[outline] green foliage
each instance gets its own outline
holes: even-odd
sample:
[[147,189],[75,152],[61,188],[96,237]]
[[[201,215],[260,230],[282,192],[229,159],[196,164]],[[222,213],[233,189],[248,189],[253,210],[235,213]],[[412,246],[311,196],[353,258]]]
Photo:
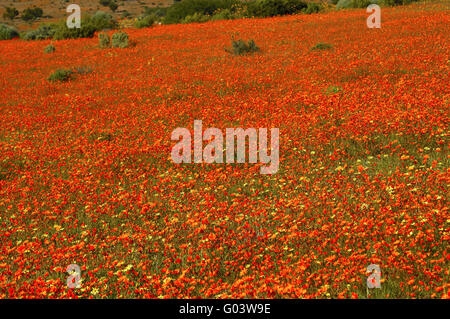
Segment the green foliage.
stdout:
[[148,8],[150,7],[144,7],[144,11],[143,15],[153,15],[159,19],[166,16],[168,8],[169,7],[159,7],[160,6],[156,7]]
[[37,7],[33,8],[28,8],[23,11],[21,15],[21,18],[25,21],[31,21],[36,19],[42,17],[43,13],[43,11],[41,8]]
[[325,95],[330,95],[342,92],[342,87],[334,85],[332,85],[328,87],[324,92]]
[[326,43],[319,43],[317,44],[312,48],[310,49],[313,50],[328,50],[334,47],[330,44]]
[[137,28],[144,28],[154,26],[152,25],[156,22],[157,18],[154,14],[150,14],[152,15],[146,15],[139,17],[136,21],[134,25]]
[[15,17],[19,15],[19,11],[16,8],[12,7],[8,7],[4,8],[6,9],[5,13],[3,13],[3,18],[6,19],[13,20]]
[[81,28],[77,28],[69,29],[67,26],[65,21],[61,21],[58,25],[55,32],[54,37],[55,40],[79,38],[88,38],[93,36],[95,32],[115,28],[117,25],[116,21],[114,21],[111,15],[102,11],[98,11],[91,17],[87,16],[82,19],[81,24]]
[[92,37],[97,30],[91,22],[89,17],[85,17],[87,18],[82,18],[81,24],[81,28],[68,28],[65,21],[62,21],[57,24],[54,31],[53,39],[57,40],[70,39],[81,38],[85,38]]
[[197,17],[202,16],[211,16],[220,9],[231,9],[234,5],[238,4],[238,0],[184,0],[180,2],[177,2],[173,5],[167,9],[167,13],[164,19],[164,23],[168,24],[179,23],[185,20],[187,16],[191,16],[191,19],[197,12]]
[[371,4],[380,4],[381,1],[377,0],[339,0],[336,5],[336,9],[340,9],[357,8],[365,8]]
[[245,17],[245,13],[242,6],[234,6],[230,9],[219,9],[211,18],[211,20],[225,20],[240,19]]
[[37,29],[29,31],[23,35],[23,39],[26,40],[41,40],[53,38],[54,35],[56,31],[57,25],[57,24],[52,23],[54,24],[41,24]]
[[301,12],[306,13],[313,13],[321,11],[321,6],[316,3],[307,3],[303,0],[251,0],[247,1],[229,0],[184,0],[176,3],[167,9],[167,13],[163,21],[165,24],[179,23],[202,22],[209,20],[217,20],[232,19],[248,17],[269,17],[283,15],[293,14]]
[[56,49],[54,45],[53,44],[49,44],[49,45],[45,47],[44,52],[48,54],[55,52]]
[[113,19],[111,15],[102,11],[98,11],[92,16],[86,16],[82,18],[81,24],[81,28],[68,28],[65,19],[57,23],[43,24],[37,29],[28,32],[22,37],[26,40],[39,40],[52,38],[56,40],[80,38],[88,38],[94,36],[95,32],[104,30],[113,29],[117,26],[117,22]]
[[300,0],[253,0],[247,4],[248,8],[247,11],[249,16],[258,17],[270,17],[274,16],[294,14],[306,9],[307,9],[307,5],[304,1]]
[[413,2],[418,1],[419,0],[383,0],[383,4],[387,6],[393,6],[404,5],[409,4]]
[[102,6],[109,7],[114,13],[117,10],[118,6],[118,4],[113,0],[100,0],[99,2]]
[[48,81],[53,82],[65,82],[71,79],[71,77],[73,73],[73,71],[65,69],[59,69],[55,71],[48,77]]
[[4,24],[0,24],[0,40],[9,40],[19,36],[19,34],[17,30],[13,27]]
[[221,9],[223,10],[218,10],[211,18],[211,20],[215,20],[213,21],[220,20],[229,20],[234,19],[234,16],[230,9]]
[[377,4],[381,5],[382,4],[386,6],[394,6],[410,4],[411,3],[416,1],[418,0],[338,0],[340,1],[336,1],[336,9],[360,8],[365,8],[371,4]]
[[112,47],[117,48],[125,48],[129,46],[129,37],[127,33],[123,32],[117,32],[113,34],[111,38],[111,43]]
[[320,12],[321,8],[321,6],[320,5],[316,3],[311,2],[309,3],[308,3],[306,8],[302,10],[303,13],[308,14],[316,13]]
[[96,30],[99,31],[107,29],[113,29],[117,27],[117,23],[110,14],[103,11],[97,11],[90,19],[89,23],[93,25]]
[[183,23],[201,23],[206,22],[210,20],[210,16],[199,13],[193,13],[195,14],[186,16],[182,22]]
[[260,48],[256,46],[256,44],[254,40],[250,40],[247,42],[243,41],[245,40],[238,39],[240,40],[232,40],[232,45],[231,49],[226,49],[226,51],[235,55],[243,55],[256,52],[260,50]]
[[118,6],[116,2],[115,1],[111,1],[108,6],[114,13],[116,11],[118,7]]
[[111,43],[110,42],[110,38],[107,33],[103,32],[101,34],[100,32],[98,36],[99,40],[99,46],[102,48],[106,48],[110,47]]
[[336,5],[336,9],[344,9],[353,8],[353,0],[339,0]]

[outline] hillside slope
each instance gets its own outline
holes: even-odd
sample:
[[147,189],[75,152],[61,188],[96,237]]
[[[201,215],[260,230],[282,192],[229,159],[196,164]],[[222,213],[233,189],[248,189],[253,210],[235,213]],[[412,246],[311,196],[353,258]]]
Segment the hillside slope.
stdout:
[[[365,10],[346,10],[332,13],[164,26],[126,30],[136,45],[125,49],[100,49],[97,39],[25,42],[20,40],[0,41],[0,174],[0,298],[37,297],[167,298],[171,297],[302,298],[449,298],[449,233],[448,188],[449,180],[448,123],[450,49],[447,1],[382,9],[382,29],[367,29]],[[193,120],[203,120],[203,128],[280,128],[280,169],[275,175],[260,175],[258,164],[174,164],[171,159],[171,132],[178,127],[193,129]],[[253,39],[262,50],[252,55],[234,56],[223,50],[231,45],[231,39]],[[372,263],[380,266],[382,275],[381,289],[367,290],[365,269]],[[66,266],[76,263],[81,267],[82,289],[66,288]],[[69,81],[52,83],[46,78],[57,69],[70,69],[76,72]],[[57,51],[47,55],[43,49],[52,42]]]

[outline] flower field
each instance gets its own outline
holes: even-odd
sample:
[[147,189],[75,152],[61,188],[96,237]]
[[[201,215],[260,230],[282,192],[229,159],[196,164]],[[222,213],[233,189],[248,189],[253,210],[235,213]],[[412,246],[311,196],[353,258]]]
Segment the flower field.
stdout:
[[[98,38],[54,41],[0,41],[0,298],[450,298],[449,207],[449,110],[450,26],[448,1],[439,1],[382,9],[382,28],[369,30],[366,25],[367,13],[362,9],[305,15],[160,26],[152,28],[125,30],[134,44],[127,49],[98,47]],[[174,164],[169,156],[172,148],[171,132],[178,127],[192,128],[194,120],[203,120],[203,127],[232,128],[280,128],[280,168],[275,175],[261,175],[257,164]],[[237,57],[225,51],[233,39],[253,39],[261,51]],[[81,289],[68,289],[66,267],[72,263],[81,267]],[[373,263],[381,268],[381,289],[368,289],[366,268]],[[47,77],[57,69],[75,70],[68,82],[50,82]],[[56,49],[51,55],[43,51],[52,42]]]

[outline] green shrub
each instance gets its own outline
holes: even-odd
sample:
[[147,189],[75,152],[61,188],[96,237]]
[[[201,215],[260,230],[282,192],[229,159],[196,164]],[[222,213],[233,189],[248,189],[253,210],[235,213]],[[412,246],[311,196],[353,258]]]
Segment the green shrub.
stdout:
[[73,72],[71,70],[63,69],[59,69],[55,71],[48,77],[48,81],[53,82],[64,82],[70,80]]
[[52,38],[56,40],[80,38],[88,38],[94,36],[95,32],[114,28],[117,26],[117,22],[113,19],[111,15],[102,11],[98,11],[92,16],[86,16],[82,18],[81,24],[81,28],[68,28],[65,19],[57,23],[46,24],[42,24],[38,29],[27,32],[23,37],[26,40],[39,40]]
[[237,12],[234,12],[230,9],[220,9],[222,10],[218,10],[210,19],[215,21],[218,20],[229,20],[242,18],[245,17],[241,14]]
[[336,9],[340,9],[357,8],[366,8],[371,4],[378,4],[382,1],[376,0],[339,0],[336,5]]
[[94,26],[90,23],[89,18],[82,18],[81,24],[81,28],[68,28],[65,21],[62,21],[58,23],[53,36],[53,39],[58,40],[68,39],[83,38],[88,38],[93,36],[97,30]]
[[247,3],[247,12],[250,17],[270,17],[274,16],[294,14],[300,12],[308,7],[304,1],[300,0],[254,0]]
[[316,3],[311,2],[309,3],[308,3],[306,8],[302,11],[306,14],[318,13],[319,11],[320,13],[321,7],[320,5]]
[[235,55],[242,55],[256,52],[260,50],[256,45],[254,40],[250,40],[246,42],[240,39],[241,40],[232,40],[232,45],[231,49],[226,49],[226,51]]
[[231,0],[184,0],[177,2],[167,9],[167,13],[164,18],[164,23],[169,24],[175,23],[204,22],[208,16],[210,20],[219,20],[240,18],[247,17],[269,17],[283,15],[293,14],[301,12],[308,13],[320,12],[321,7],[318,3],[306,3],[305,0],[251,0],[247,1]]
[[419,0],[383,0],[383,4],[387,6],[393,6],[404,5],[409,4],[413,2],[418,1]]
[[153,15],[146,15],[139,17],[134,24],[136,28],[144,28],[153,26],[153,25],[156,21],[156,17]]
[[356,8],[366,8],[371,4],[377,4],[381,1],[375,0],[353,0],[353,7]]
[[336,5],[336,9],[344,9],[353,8],[353,0],[339,0]]
[[107,48],[111,46],[110,39],[110,38],[107,33],[103,32],[101,34],[100,32],[98,36],[99,38],[99,46],[102,48]]
[[43,16],[43,11],[41,8],[37,7],[34,8],[28,8],[23,11],[21,17],[24,21],[29,21],[34,20]]
[[103,11],[97,11],[90,19],[89,23],[93,25],[96,30],[99,31],[109,29],[113,29],[117,27],[117,23],[110,14]]
[[169,7],[159,7],[160,6],[156,7],[148,8],[150,7],[144,7],[144,11],[143,15],[153,15],[158,19],[159,19],[166,16],[168,8]]
[[328,87],[324,92],[325,95],[330,95],[342,92],[342,87],[334,85],[332,85]]
[[3,13],[3,18],[6,19],[13,20],[15,17],[19,15],[19,11],[16,8],[12,7],[8,7],[4,8],[6,9],[5,13]]
[[57,24],[52,23],[54,24],[41,24],[37,29],[29,31],[23,35],[23,39],[26,40],[41,40],[53,38],[57,28]]
[[116,2],[114,1],[110,1],[109,5],[107,6],[114,12],[117,10],[118,6]]
[[118,7],[117,3],[113,0],[100,0],[99,3],[103,6],[108,7],[114,12],[116,11]]
[[53,44],[49,44],[49,45],[45,47],[44,52],[48,54],[51,53],[55,52],[56,49],[54,45]]
[[9,40],[19,36],[19,34],[17,30],[13,27],[4,24],[0,24],[0,40]]
[[114,28],[117,26],[117,22],[113,19],[111,15],[102,11],[98,11],[91,17],[87,16],[87,17],[82,18],[81,24],[81,28],[77,28],[69,29],[67,26],[65,21],[61,21],[57,26],[56,30],[53,37],[56,40],[66,39],[81,38],[88,38],[93,36],[95,32]]
[[334,47],[330,44],[326,43],[320,43],[316,44],[313,48],[310,49],[313,50],[327,50],[332,48]]
[[164,23],[168,24],[179,23],[185,20],[187,16],[194,16],[197,12],[197,18],[199,15],[206,16],[211,16],[220,9],[231,9],[235,5],[240,2],[237,0],[182,0],[184,1],[177,2],[173,5],[167,9],[166,15],[164,19]]
[[112,47],[117,48],[125,48],[129,46],[129,38],[127,33],[123,32],[117,32],[113,34],[111,38],[111,43]]
[[195,14],[186,16],[182,22],[183,23],[200,23],[207,22],[209,19],[210,21],[210,16],[201,14],[202,13],[193,13]]

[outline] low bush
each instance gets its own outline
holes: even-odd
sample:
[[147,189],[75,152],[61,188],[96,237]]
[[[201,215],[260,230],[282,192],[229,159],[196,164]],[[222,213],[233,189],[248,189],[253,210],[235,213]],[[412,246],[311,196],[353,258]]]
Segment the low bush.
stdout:
[[334,47],[330,44],[326,43],[319,43],[317,44],[312,48],[310,49],[313,50],[328,50]]
[[211,18],[211,20],[215,21],[218,20],[230,20],[234,18],[232,13],[230,9],[220,9],[222,10],[218,10]]
[[154,22],[155,23],[157,19],[153,14],[151,15],[144,15],[138,18],[135,23],[134,26],[137,28],[144,28],[153,26]]
[[115,1],[111,1],[108,6],[114,13],[117,9],[118,7],[118,5]]
[[210,16],[199,13],[194,13],[193,15],[189,15],[185,17],[183,21],[180,23],[201,23],[206,22],[210,20]]
[[241,7],[234,7],[231,9],[222,9],[217,11],[210,19],[214,21],[219,20],[225,20],[240,19],[245,17]]
[[89,23],[91,23],[95,28],[95,29],[99,31],[107,29],[113,29],[117,27],[117,22],[113,19],[112,15],[103,11],[97,11],[90,19]]
[[144,8],[144,15],[154,15],[158,20],[161,18],[166,16],[168,9],[168,7],[162,7],[156,6],[158,7],[151,7],[153,8],[145,7]]
[[48,54],[51,53],[55,52],[56,49],[54,45],[53,44],[49,44],[49,45],[45,47],[44,52]]
[[59,69],[55,71],[48,77],[48,81],[51,82],[64,82],[70,80],[71,77],[73,73],[71,70],[63,69]]
[[12,7],[6,7],[5,10],[6,10],[3,14],[3,18],[6,19],[12,20],[19,15],[19,11],[16,8]]
[[413,2],[418,1],[419,0],[382,0],[383,4],[387,6],[393,6],[404,5],[409,4]]
[[229,0],[184,0],[176,3],[167,9],[167,13],[162,21],[167,24],[179,23],[202,22],[209,20],[220,20],[241,18],[248,17],[268,17],[286,15],[298,13],[312,13],[319,12],[322,7],[316,3],[307,3],[303,0],[251,0],[247,1]]
[[113,0],[100,0],[99,2],[102,6],[109,7],[114,13],[117,10],[118,6],[118,4]]
[[339,0],[336,5],[336,9],[340,9],[357,8],[366,8],[371,4],[381,4],[382,0]]
[[197,18],[200,16],[212,16],[216,12],[221,9],[231,9],[235,5],[239,3],[238,0],[182,0],[184,1],[177,2],[173,5],[167,9],[166,15],[163,21],[167,24],[179,23],[185,21],[187,16],[191,16],[190,19],[197,13]]
[[25,21],[31,21],[36,19],[42,17],[43,13],[43,11],[41,8],[37,7],[33,8],[28,8],[23,11],[21,15],[21,18]]
[[231,49],[226,49],[226,51],[235,55],[243,55],[256,52],[260,50],[260,48],[256,46],[256,44],[254,40],[250,40],[246,43],[245,41],[240,39],[241,40],[232,40],[232,45]]
[[111,37],[111,46],[115,48],[125,48],[129,46],[129,37],[127,33],[123,32],[115,32]]
[[41,24],[37,29],[27,32],[23,35],[23,39],[26,40],[41,40],[53,38],[57,28],[57,24],[52,23],[54,24]]
[[101,32],[103,33],[99,33],[98,38],[99,36],[99,46],[102,48],[107,48],[111,46],[110,39],[110,38],[107,33]]
[[94,36],[95,32],[104,30],[113,29],[117,26],[117,22],[113,19],[111,15],[102,11],[98,11],[92,16],[87,16],[82,19],[81,24],[81,28],[77,28],[69,29],[67,26],[65,21],[62,21],[56,25],[55,30],[53,37],[56,40],[66,39],[81,38],[88,38]]
[[247,3],[248,8],[247,11],[249,16],[254,17],[268,17],[293,14],[300,12],[308,7],[307,3],[301,0],[254,0]]
[[316,3],[311,2],[307,4],[307,7],[302,10],[304,14],[305,13],[308,14],[316,13],[320,12],[321,8],[321,6],[320,5]]
[[19,36],[19,34],[17,30],[13,27],[9,26],[5,24],[0,24],[0,40],[9,40]]

